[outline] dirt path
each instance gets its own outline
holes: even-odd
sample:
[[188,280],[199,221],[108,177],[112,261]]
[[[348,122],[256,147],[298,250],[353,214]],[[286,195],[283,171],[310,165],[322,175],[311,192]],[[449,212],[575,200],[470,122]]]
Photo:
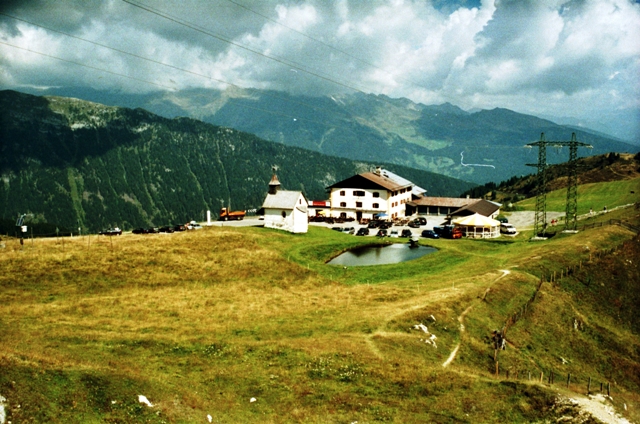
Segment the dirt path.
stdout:
[[[462,342],[463,336],[464,331],[465,333],[464,319],[466,315],[470,312],[478,301],[476,300],[463,311],[461,315],[457,319],[460,325],[460,341],[454,348],[450,354],[447,360],[442,364],[443,368],[448,367],[453,361],[456,357]],[[492,285],[496,282],[503,278],[512,272],[508,270],[499,270],[503,273],[493,281]],[[491,287],[490,285],[485,291],[484,296],[488,293]]]
[[628,420],[616,413],[613,407],[607,404],[607,400],[604,395],[586,396],[572,394],[567,400],[572,403],[576,403],[581,409],[606,424],[632,424]]

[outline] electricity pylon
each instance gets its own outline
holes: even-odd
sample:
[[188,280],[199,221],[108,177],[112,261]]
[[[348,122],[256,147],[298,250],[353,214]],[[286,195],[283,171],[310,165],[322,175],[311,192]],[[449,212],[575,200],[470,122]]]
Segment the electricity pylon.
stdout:
[[576,138],[576,134],[572,133],[571,141],[547,141],[543,132],[538,142],[528,144],[528,146],[539,146],[538,164],[527,164],[527,166],[532,166],[537,167],[537,177],[536,206],[534,228],[534,237],[540,235],[544,236],[546,229],[546,187],[547,179],[546,172],[548,164],[546,162],[546,146],[568,146],[570,155],[568,166],[567,197],[565,215],[565,230],[575,230],[577,226],[577,150],[579,146],[592,148],[592,146],[584,143],[578,142]]

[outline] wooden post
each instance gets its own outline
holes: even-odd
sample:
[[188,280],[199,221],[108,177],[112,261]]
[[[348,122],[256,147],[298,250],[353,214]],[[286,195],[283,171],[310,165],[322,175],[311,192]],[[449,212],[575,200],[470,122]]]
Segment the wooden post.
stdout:
[[531,373],[529,370],[528,375],[528,379],[530,382],[531,378]]
[[591,379],[591,378],[592,377],[589,377],[588,382],[587,395],[591,394],[590,393]]
[[495,363],[495,376],[498,377],[499,375],[499,363],[497,360]]
[[610,396],[610,382],[608,382],[607,385],[607,396],[611,397]]
[[603,384],[601,381],[600,386],[600,393],[604,392],[603,391]]
[[507,370],[506,373],[506,378],[508,381],[509,377],[509,370]]
[[572,374],[568,373],[567,380],[567,388],[571,387],[570,386],[571,375]]
[[540,375],[540,383],[544,382],[543,381],[543,373],[541,370]]

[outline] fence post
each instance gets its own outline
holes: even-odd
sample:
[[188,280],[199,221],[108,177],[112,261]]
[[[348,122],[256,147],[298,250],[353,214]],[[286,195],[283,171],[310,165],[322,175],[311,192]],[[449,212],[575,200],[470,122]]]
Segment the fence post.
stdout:
[[587,395],[590,395],[591,379],[591,377],[589,377],[588,382]]
[[571,375],[572,374],[568,373],[567,380],[567,388],[571,387],[570,386]]
[[499,363],[497,360],[495,363],[495,376],[498,377],[499,375]]
[[610,396],[610,382],[608,382],[607,385],[607,396],[611,397]]
[[540,383],[544,382],[543,381],[543,373],[541,370],[540,375]]

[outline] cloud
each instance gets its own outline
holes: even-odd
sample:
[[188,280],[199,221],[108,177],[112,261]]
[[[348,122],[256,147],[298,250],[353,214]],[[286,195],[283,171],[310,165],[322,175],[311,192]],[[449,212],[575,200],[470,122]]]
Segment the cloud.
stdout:
[[[425,1],[409,0],[337,1],[312,0],[251,2],[244,0],[164,0],[145,3],[141,8],[120,0],[88,2],[82,0],[3,1],[0,12],[132,54],[128,55],[0,15],[0,54],[0,87],[78,85],[126,91],[145,91],[202,87],[226,88],[227,84],[287,91],[298,94],[317,95],[358,91],[407,98],[424,103],[451,102],[465,108],[508,107],[525,113],[568,114],[595,120],[606,113],[639,109],[640,5],[630,0],[439,0]],[[101,68],[127,77],[97,71]],[[142,6],[141,0],[130,0]]]

